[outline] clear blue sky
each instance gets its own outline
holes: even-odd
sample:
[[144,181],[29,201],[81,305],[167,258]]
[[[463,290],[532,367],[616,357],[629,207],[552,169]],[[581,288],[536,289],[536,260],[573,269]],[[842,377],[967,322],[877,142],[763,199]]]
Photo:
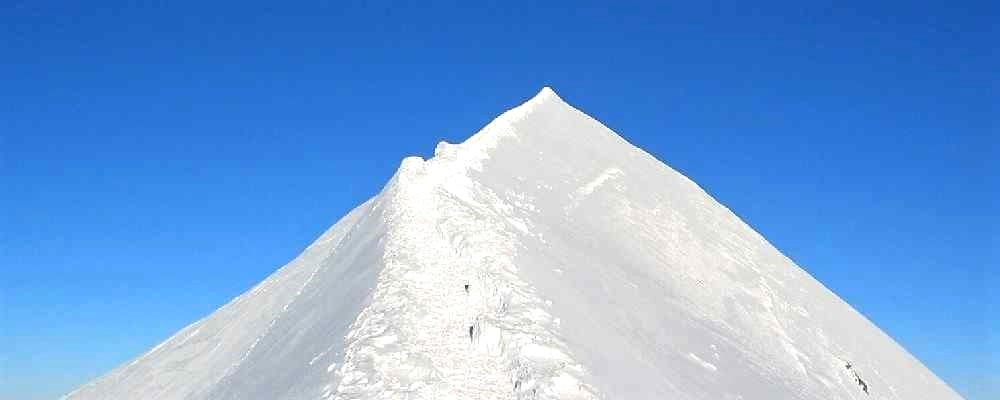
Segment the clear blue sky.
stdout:
[[350,208],[377,192],[406,155],[430,155],[437,140],[461,141],[502,111],[550,84],[565,98],[702,185],[816,277],[871,319],[969,399],[1000,399],[1000,343],[987,332],[1000,330],[996,308],[998,243],[997,188],[997,6],[988,2],[813,2],[673,4],[520,4],[473,8],[457,5],[281,5],[277,2],[123,2],[10,0],[0,9],[0,235],[0,399],[51,399],[135,356],[253,285],[291,258]]

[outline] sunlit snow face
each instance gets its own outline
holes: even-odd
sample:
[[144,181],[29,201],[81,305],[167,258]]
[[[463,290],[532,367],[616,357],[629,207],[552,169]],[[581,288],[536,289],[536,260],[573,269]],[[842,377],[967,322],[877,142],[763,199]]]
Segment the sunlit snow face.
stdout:
[[511,399],[623,399],[894,398],[955,398],[959,397],[863,317],[805,273],[698,186],[559,98],[547,87],[531,100],[503,114],[462,144],[440,143],[432,159],[407,158],[384,190],[340,220],[294,260],[259,285],[132,362],[68,396],[72,399],[145,398],[227,399]]

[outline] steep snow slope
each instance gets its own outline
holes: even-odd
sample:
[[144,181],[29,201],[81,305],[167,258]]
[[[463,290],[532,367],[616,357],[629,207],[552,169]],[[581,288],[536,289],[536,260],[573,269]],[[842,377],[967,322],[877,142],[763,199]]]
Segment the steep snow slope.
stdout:
[[526,103],[501,115],[461,145],[440,143],[432,159],[407,158],[382,192],[343,218],[295,260],[250,291],[130,363],[66,396],[71,399],[576,399],[951,399],[960,397],[876,327],[773,248],[764,239],[689,180],[628,143],[607,128],[567,104],[547,88]]

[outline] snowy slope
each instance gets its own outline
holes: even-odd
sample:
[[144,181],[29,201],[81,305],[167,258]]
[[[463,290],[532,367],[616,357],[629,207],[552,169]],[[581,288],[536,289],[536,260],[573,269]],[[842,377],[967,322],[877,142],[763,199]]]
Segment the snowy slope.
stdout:
[[954,399],[960,397],[884,333],[797,266],[695,184],[565,102],[547,87],[529,101],[501,115],[461,145],[439,144],[432,159],[407,158],[382,192],[344,217],[297,258],[250,291],[131,362],[66,396],[70,399],[876,399]]

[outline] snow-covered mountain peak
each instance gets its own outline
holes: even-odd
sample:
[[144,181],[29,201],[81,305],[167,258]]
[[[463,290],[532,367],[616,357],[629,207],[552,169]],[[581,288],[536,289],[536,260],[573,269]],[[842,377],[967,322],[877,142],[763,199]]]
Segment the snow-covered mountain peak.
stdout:
[[528,103],[539,103],[559,101],[561,102],[562,100],[556,92],[552,88],[548,86],[544,86]]
[[544,88],[536,96],[499,116],[461,144],[439,143],[432,158],[407,157],[382,191],[341,219],[297,258],[255,287],[133,361],[67,396],[71,399],[312,399],[335,400],[402,399],[572,400],[611,399],[871,399],[875,400],[958,399],[954,392],[880,330],[781,253],[697,185]]
[[[440,142],[435,149],[433,159],[440,162],[447,161],[453,166],[463,166],[475,170],[479,170],[483,161],[491,157],[492,150],[503,141],[512,141],[527,144],[539,141],[552,142],[561,142],[561,147],[587,147],[596,142],[603,142],[610,138],[621,144],[628,144],[616,134],[563,100],[552,88],[546,86],[531,98],[499,115],[473,135],[460,144]],[[561,129],[557,121],[584,120],[594,127],[600,126],[604,129],[573,130]],[[628,145],[628,149],[618,149],[632,152],[632,146]],[[614,151],[614,148],[605,148],[601,151]]]

